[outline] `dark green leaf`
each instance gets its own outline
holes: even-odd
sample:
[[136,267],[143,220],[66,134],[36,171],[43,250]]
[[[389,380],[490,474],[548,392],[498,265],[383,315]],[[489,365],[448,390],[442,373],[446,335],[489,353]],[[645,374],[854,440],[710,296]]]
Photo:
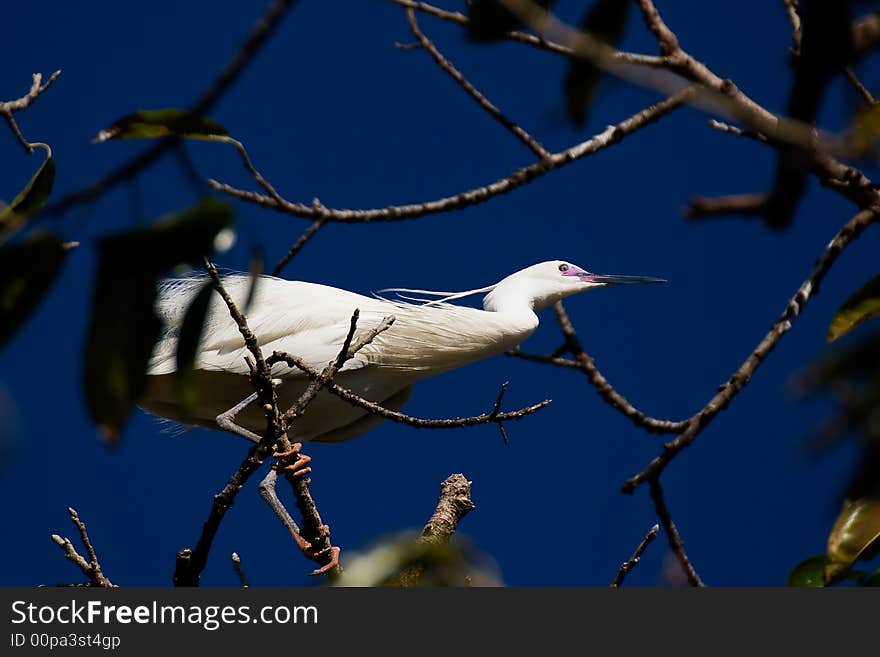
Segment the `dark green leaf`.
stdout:
[[179,398],[184,408],[192,408],[196,402],[198,392],[195,385],[194,370],[199,343],[201,339],[205,319],[214,291],[213,281],[208,280],[201,288],[191,303],[184,316],[179,331],[176,356],[176,372]]
[[[473,42],[492,42],[502,39],[506,33],[521,27],[524,22],[520,17],[509,9],[500,0],[473,0],[468,9],[469,22],[466,28],[466,36]],[[536,0],[529,3],[523,3],[523,10],[528,12],[538,21],[545,11],[551,7],[555,0]]]
[[[596,88],[603,73],[602,69],[586,57],[571,56],[564,84],[564,91],[567,112],[571,120],[578,126],[585,125],[594,97]],[[631,0],[596,0],[589,9],[582,23],[581,29],[587,35],[612,47],[617,47],[624,36]]]
[[880,546],[880,498],[864,497],[851,502],[847,502],[838,517],[829,535],[827,552],[830,562],[827,568],[827,575],[830,579],[847,570],[857,559],[869,559],[875,556]]
[[161,219],[149,226],[103,238],[99,243],[99,261],[93,293],[93,305],[86,345],[84,383],[86,400],[90,414],[108,441],[116,440],[133,406],[142,394],[146,380],[145,374],[154,343],[162,327],[154,312],[157,280],[166,270],[183,263],[192,264],[211,252],[216,235],[231,224],[232,212],[228,204],[207,198],[191,209]]
[[27,319],[53,284],[68,250],[56,236],[46,233],[31,235],[27,241],[0,247],[0,345],[5,344]]
[[827,555],[819,555],[807,559],[803,561],[794,568],[789,575],[787,581],[787,585],[793,587],[825,587],[825,571],[826,567],[829,562]]
[[[0,211],[0,234],[16,230],[41,209],[47,201],[52,189],[56,174],[55,163],[50,151],[46,148],[49,155],[24,188],[9,205]],[[33,144],[38,147],[43,144]]]
[[225,136],[229,134],[223,126],[209,118],[198,115],[185,110],[170,108],[156,110],[141,110],[123,117],[98,133],[92,143],[99,143],[114,139],[155,138],[173,136],[188,138],[209,138],[213,136]]
[[866,321],[880,314],[880,275],[873,278],[854,294],[848,298],[835,314],[831,322],[827,335],[827,341],[832,342]]

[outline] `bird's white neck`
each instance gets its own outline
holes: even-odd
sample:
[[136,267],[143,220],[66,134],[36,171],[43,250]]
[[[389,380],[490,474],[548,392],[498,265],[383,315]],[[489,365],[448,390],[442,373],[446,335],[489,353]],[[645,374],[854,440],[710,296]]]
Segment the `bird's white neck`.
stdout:
[[507,323],[517,332],[533,332],[537,327],[539,322],[536,311],[534,299],[527,295],[520,289],[501,284],[484,297],[483,304],[485,310],[503,315]]

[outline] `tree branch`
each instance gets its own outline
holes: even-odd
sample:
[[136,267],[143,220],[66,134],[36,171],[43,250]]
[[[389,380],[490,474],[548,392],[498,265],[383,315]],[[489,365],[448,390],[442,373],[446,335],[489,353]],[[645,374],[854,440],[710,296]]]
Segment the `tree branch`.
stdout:
[[31,105],[42,93],[46,91],[62,72],[57,69],[48,79],[45,84],[42,84],[42,75],[38,73],[33,74],[31,87],[27,94],[17,99],[8,101],[0,102],[0,113],[4,118],[13,134],[28,154],[34,151],[30,143],[23,135],[13,116],[15,112],[25,109]]
[[74,508],[70,507],[68,510],[71,520],[77,528],[82,542],[87,552],[88,561],[77,552],[69,538],[63,538],[55,533],[50,537],[64,551],[65,557],[76,565],[89,580],[89,586],[108,588],[116,587],[103,573],[94,548],[92,544],[85,525]]
[[804,280],[779,317],[762,340],[712,399],[688,421],[685,430],[673,440],[665,444],[663,452],[652,460],[642,471],[625,482],[621,492],[631,493],[642,483],[656,479],[677,454],[690,445],[720,411],[726,408],[733,399],[749,382],[753,374],[783,336],[790,328],[810,299],[817,294],[822,280],[841,253],[852,242],[871,224],[876,222],[880,205],[860,211],[844,225],[822,252],[808,277]]
[[685,551],[683,542],[665,502],[662,488],[658,477],[653,477],[650,481],[650,492],[659,519],[667,536],[670,547],[677,558],[682,569],[690,585],[696,587],[704,587],[703,583],[690,561]]
[[551,155],[533,136],[507,117],[464,77],[449,60],[442,55],[430,39],[426,37],[419,27],[413,8],[407,7],[406,14],[410,29],[420,44],[431,56],[438,66],[454,80],[478,105],[522,142],[541,160],[549,160]]
[[[444,546],[450,542],[460,522],[475,506],[471,498],[471,482],[466,479],[463,474],[452,474],[441,485],[441,493],[435,510],[416,540],[417,544],[428,546]],[[425,569],[423,564],[414,564],[404,569],[390,580],[390,585],[408,587],[417,586]]]
[[285,352],[276,351],[269,358],[270,363],[284,362],[290,367],[294,367],[306,373],[313,382],[319,382],[324,389],[351,404],[388,420],[417,428],[442,429],[465,427],[493,423],[499,424],[506,421],[520,419],[548,405],[551,400],[546,400],[514,411],[499,412],[494,408],[490,412],[474,416],[445,419],[425,419],[407,415],[384,407],[366,399],[326,378],[323,373],[317,372],[299,358]]
[[239,189],[212,179],[208,180],[209,185],[216,190],[245,201],[292,215],[341,223],[366,223],[380,221],[399,221],[463,208],[482,203],[497,196],[508,193],[548,173],[606,148],[651,123],[656,121],[687,102],[694,90],[688,87],[661,101],[642,110],[614,126],[610,126],[592,138],[562,151],[552,154],[550,160],[542,160],[516,170],[508,176],[484,186],[461,192],[456,195],[419,203],[368,209],[353,209],[317,207],[285,200],[281,203],[271,197],[256,192]]
[[639,562],[643,553],[654,540],[659,532],[659,524],[654,524],[644,537],[630,558],[622,564],[614,579],[610,585],[611,588],[619,588],[623,583],[626,576]]

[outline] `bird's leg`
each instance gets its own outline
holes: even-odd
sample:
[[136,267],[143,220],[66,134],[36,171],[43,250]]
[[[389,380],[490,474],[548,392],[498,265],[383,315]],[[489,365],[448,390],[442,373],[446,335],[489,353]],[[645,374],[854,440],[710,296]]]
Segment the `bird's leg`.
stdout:
[[220,428],[229,432],[237,434],[253,442],[258,443],[262,440],[261,436],[235,423],[234,420],[238,413],[255,401],[258,397],[257,393],[255,392],[233,407],[222,413],[215,418],[216,423]]
[[310,551],[313,551],[312,545],[302,537],[301,532],[299,528],[291,516],[278,497],[275,488],[277,478],[277,474],[276,470],[272,469],[261,482],[258,487],[260,495],[288,530],[294,540],[301,551],[308,557]]
[[[272,468],[258,487],[261,496],[266,502],[287,529],[301,551],[306,558],[320,563],[323,555],[328,552],[331,556],[327,563],[312,571],[311,575],[321,575],[339,565],[340,547],[333,546],[320,550],[316,550],[313,545],[302,536],[301,531],[278,497],[275,489],[278,475],[276,470]],[[318,528],[319,537],[328,537],[331,530],[326,524]]]
[[[292,444],[289,450],[281,452],[276,452],[272,455],[280,461],[272,465],[273,470],[278,471],[283,471],[291,473],[295,476],[302,476],[311,472],[311,467],[305,467],[312,459],[308,456],[301,453],[302,447],[302,443],[297,442]],[[296,460],[293,463],[289,463],[289,458],[296,456]]]

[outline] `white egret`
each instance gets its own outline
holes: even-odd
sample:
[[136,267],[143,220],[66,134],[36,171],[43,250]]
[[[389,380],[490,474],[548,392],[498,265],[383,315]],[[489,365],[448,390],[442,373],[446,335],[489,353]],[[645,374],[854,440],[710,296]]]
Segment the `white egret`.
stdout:
[[[658,278],[594,274],[565,261],[547,261],[525,268],[488,287],[457,293],[392,288],[382,292],[417,293],[441,297],[433,301],[411,303],[366,296],[320,284],[262,276],[247,312],[248,322],[266,356],[279,350],[296,355],[318,372],[335,359],[349,331],[352,312],[359,308],[358,334],[378,325],[385,316],[394,315],[396,322],[347,362],[334,379],[338,384],[389,409],[399,410],[411,396],[412,383],[502,352],[522,343],[539,325],[537,313],[560,299],[595,287],[620,284],[665,282]],[[188,408],[179,402],[175,370],[177,335],[184,313],[203,284],[204,278],[169,279],[160,286],[156,312],[165,323],[165,332],[155,349],[149,366],[147,390],[139,404],[149,412],[188,425],[218,428],[217,418],[253,393],[244,356],[249,354],[224,302],[215,294],[210,303],[195,363],[198,400]],[[383,420],[322,390],[291,429],[291,440],[334,442],[355,438],[379,424]],[[304,391],[309,381],[305,373],[281,363],[274,365],[271,375],[281,381],[277,389],[281,409],[287,409]],[[251,285],[248,274],[223,276],[223,285],[241,310]],[[253,403],[236,415],[235,424],[257,433],[265,429],[265,418],[259,406]],[[451,304],[454,299],[485,292],[483,310]]]

